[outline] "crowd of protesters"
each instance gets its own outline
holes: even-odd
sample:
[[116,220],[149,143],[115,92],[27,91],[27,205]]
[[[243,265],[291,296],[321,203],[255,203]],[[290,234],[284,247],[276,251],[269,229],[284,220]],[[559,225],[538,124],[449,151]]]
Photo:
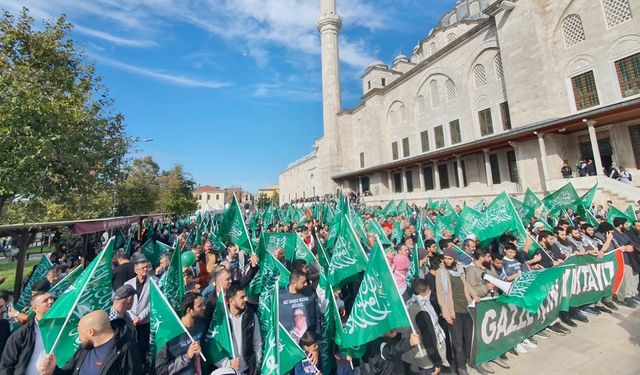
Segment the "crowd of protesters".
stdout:
[[[261,259],[241,251],[231,243],[220,249],[203,232],[202,245],[187,243],[195,221],[181,228],[167,220],[154,231],[144,230],[140,238],[117,252],[113,260],[113,304],[109,312],[97,311],[84,315],[78,326],[80,348],[63,368],[57,367],[52,356],[46,355],[38,322],[55,302],[48,291],[73,267],[65,253],[50,257],[55,266],[44,279],[33,286],[30,307],[22,311],[11,310],[12,299],[9,293],[0,292],[0,374],[204,374],[213,371],[217,374],[255,374],[261,372],[262,342],[257,313],[257,301],[247,297],[246,288],[258,271]],[[470,302],[499,295],[502,290],[484,279],[487,274],[504,281],[513,281],[526,271],[560,266],[568,257],[588,254],[596,256],[621,248],[624,253],[625,266],[624,280],[618,294],[594,304],[572,308],[549,326],[492,361],[474,368],[481,373],[493,373],[497,367],[508,368],[512,359],[537,348],[539,341],[569,334],[573,328],[589,322],[590,317],[609,313],[620,308],[635,309],[639,306],[640,236],[640,219],[633,222],[621,217],[607,223],[607,207],[594,204],[590,211],[600,224],[593,226],[570,209],[561,215],[552,230],[539,218],[533,217],[526,228],[542,247],[531,256],[527,256],[531,240],[520,246],[513,235],[506,233],[483,248],[473,234],[461,239],[447,230],[436,235],[432,229],[417,227],[419,211],[433,221],[443,212],[412,207],[410,213],[386,217],[363,213],[365,220],[376,219],[389,239],[396,224],[401,226],[403,237],[399,242],[384,249],[396,283],[404,298],[408,312],[416,331],[397,329],[371,342],[359,359],[336,352],[336,374],[438,374],[442,372],[467,374],[471,348],[473,322],[467,307]],[[302,260],[286,261],[284,248],[276,248],[272,253],[290,272],[289,284],[280,291],[280,322],[308,356],[292,370],[292,374],[318,374],[321,360],[318,348],[326,299],[318,287],[318,270]],[[170,340],[152,361],[149,345],[150,327],[149,280],[160,278],[169,267],[171,254],[163,255],[156,268],[142,255],[141,246],[151,237],[170,246],[190,247],[196,258],[194,265],[183,269],[185,292],[180,308],[181,321],[189,332]],[[214,364],[202,362],[199,355],[220,294],[223,290],[229,313],[230,327],[236,358],[226,358]],[[258,225],[257,232],[296,232],[312,251],[316,253],[318,244],[327,242],[329,226],[312,218],[303,225],[281,222],[270,225]],[[355,280],[335,291],[336,302],[344,324],[357,295],[359,283]],[[407,286],[407,272],[414,253],[419,257],[419,277]],[[376,242],[376,234],[368,231],[362,247],[369,253]],[[20,326],[12,334],[9,323]],[[635,217],[640,218],[639,200]],[[417,245],[421,238],[424,246]]]

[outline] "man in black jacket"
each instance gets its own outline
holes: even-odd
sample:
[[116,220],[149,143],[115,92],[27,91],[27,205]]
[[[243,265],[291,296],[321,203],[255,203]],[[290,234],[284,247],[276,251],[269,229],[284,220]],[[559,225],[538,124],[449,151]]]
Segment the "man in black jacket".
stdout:
[[35,314],[35,318],[29,321],[10,336],[6,343],[4,350],[0,359],[0,375],[19,375],[30,373],[37,372],[37,366],[44,357],[45,351],[38,322],[46,313],[52,305],[54,301],[48,292],[40,291],[36,291],[32,294],[31,307]]
[[416,332],[407,337],[395,330],[392,330],[368,344],[363,360],[365,364],[362,369],[361,374],[366,375],[395,375],[404,373],[404,367],[401,356],[412,348],[420,344],[420,337]]
[[57,368],[53,354],[47,356],[38,368],[42,375],[82,375],[86,374],[117,375],[124,374],[139,375],[143,374],[142,362],[137,345],[126,328],[126,324],[121,318],[110,322],[106,312],[99,310],[85,315],[78,324],[78,332],[81,346],[63,368]]
[[[233,285],[225,292],[226,302],[229,306],[229,320],[234,348],[237,358],[226,358],[215,364],[219,367],[230,367],[239,371],[243,374],[251,374],[255,373],[256,368],[260,368],[262,350],[261,337],[258,318],[254,311],[248,307],[246,294],[244,290],[237,286]],[[209,339],[213,332],[208,332]]]

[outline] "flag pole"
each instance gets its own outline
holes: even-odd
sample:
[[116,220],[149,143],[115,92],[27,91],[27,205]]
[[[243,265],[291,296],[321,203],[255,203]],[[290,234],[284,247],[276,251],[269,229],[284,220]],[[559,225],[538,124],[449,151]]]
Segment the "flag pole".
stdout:
[[[157,290],[158,293],[166,304],[170,307],[169,309],[173,315],[174,317],[179,323],[184,332],[185,332],[191,341],[192,343],[196,342],[192,336],[182,322],[180,318],[176,313],[173,308],[164,295],[164,294],[157,285],[154,280],[150,278],[149,280]],[[206,359],[202,352],[200,352],[200,357],[204,360],[202,361],[206,362]]]
[[280,368],[280,337],[279,333],[280,329],[279,314],[279,286],[280,274],[276,278],[274,287],[275,289],[275,295],[274,297],[276,302],[275,305],[275,319],[277,323],[275,327],[274,326],[275,332],[276,351],[277,375],[281,375]]
[[[404,303],[403,302],[402,308],[410,324],[412,331],[412,333],[416,334],[417,333],[414,325]],[[389,272],[393,279],[393,274],[389,265],[389,263],[386,259],[386,255],[385,257],[383,253],[383,259],[385,260],[384,262]],[[376,236],[376,240],[378,244],[379,251],[382,251],[382,245],[380,241],[378,236]],[[398,293],[399,296],[402,301],[402,296],[400,292],[396,283],[394,281],[394,287]],[[424,355],[422,349],[422,344],[418,344],[418,349],[420,356]]]
[[236,356],[234,349],[233,338],[231,331],[230,325],[228,320],[230,315],[229,312],[227,305],[226,296],[224,289],[221,289],[222,294],[223,304],[227,321],[226,323],[228,330],[229,337],[231,341],[231,355],[234,360]]

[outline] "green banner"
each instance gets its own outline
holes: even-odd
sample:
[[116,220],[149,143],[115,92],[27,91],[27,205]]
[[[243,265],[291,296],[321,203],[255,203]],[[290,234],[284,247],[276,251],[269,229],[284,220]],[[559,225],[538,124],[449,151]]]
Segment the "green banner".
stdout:
[[474,335],[472,344],[471,365],[487,362],[497,357],[524,340],[545,328],[557,318],[560,311],[565,311],[572,306],[579,306],[595,302],[606,296],[611,296],[619,287],[623,274],[623,264],[622,252],[618,250],[607,254],[602,259],[591,255],[573,256],[564,263],[570,265],[552,287],[540,306],[535,313],[531,313],[522,308],[512,304],[506,304],[499,302],[496,298],[483,300],[474,306],[470,306],[469,310],[474,321]]

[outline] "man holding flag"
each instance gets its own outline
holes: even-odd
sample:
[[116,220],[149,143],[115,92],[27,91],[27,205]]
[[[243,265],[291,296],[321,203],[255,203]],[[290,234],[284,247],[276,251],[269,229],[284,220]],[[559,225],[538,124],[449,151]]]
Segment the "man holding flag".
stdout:
[[[216,357],[217,353],[210,350],[215,345],[208,345],[206,354],[215,361],[216,366],[221,367],[230,367],[239,371],[243,374],[253,374],[257,368],[260,368],[262,356],[262,347],[260,330],[258,317],[254,311],[248,307],[247,301],[248,301],[245,291],[240,287],[232,285],[225,293],[228,306],[228,310],[220,306],[215,310],[224,312],[223,316],[226,320],[226,324],[219,324],[214,327],[214,321],[212,321],[210,333],[216,332],[215,329],[220,330],[220,326],[227,326],[231,334],[230,343],[221,343],[214,347],[232,346],[232,350],[226,353],[221,353],[223,358]],[[207,337],[214,341],[220,341],[228,336],[223,334],[212,334],[213,337]]]
[[179,334],[166,342],[159,350],[155,362],[156,375],[203,375],[203,364],[201,358],[201,341],[203,341],[206,333],[206,328],[204,323],[205,305],[202,297],[199,293],[187,292],[184,297],[181,304],[181,309],[182,317],[180,321],[183,327],[186,328],[187,332],[182,332],[178,331]]

